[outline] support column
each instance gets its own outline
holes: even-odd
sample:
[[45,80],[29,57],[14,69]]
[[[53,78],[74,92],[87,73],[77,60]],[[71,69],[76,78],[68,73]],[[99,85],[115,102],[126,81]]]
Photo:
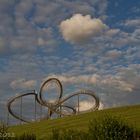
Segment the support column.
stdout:
[[[22,101],[23,103],[22,98],[21,96],[20,107],[20,118],[22,118]],[[20,119],[20,124],[22,124],[22,121]]]

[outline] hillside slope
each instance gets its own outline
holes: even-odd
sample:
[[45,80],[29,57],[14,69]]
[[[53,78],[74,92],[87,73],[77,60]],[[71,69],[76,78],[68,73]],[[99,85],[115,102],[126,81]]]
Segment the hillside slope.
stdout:
[[30,124],[26,124],[17,126],[12,126],[9,130],[10,132],[14,132],[15,134],[19,135],[25,132],[32,133],[36,134],[38,138],[43,137],[49,137],[50,134],[53,128],[62,128],[60,129],[72,128],[81,130],[85,131],[88,129],[89,121],[95,118],[98,118],[103,117],[108,114],[121,117],[123,119],[128,123],[131,125],[136,126],[134,127],[138,130],[140,130],[140,105],[136,105],[134,106],[130,106],[115,108],[98,111],[92,112],[87,113],[74,116],[67,117],[51,120],[43,120],[40,122],[35,122]]

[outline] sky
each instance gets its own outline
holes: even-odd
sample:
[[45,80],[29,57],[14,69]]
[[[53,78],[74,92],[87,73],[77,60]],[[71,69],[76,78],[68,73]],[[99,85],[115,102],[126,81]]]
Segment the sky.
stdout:
[[0,113],[0,118],[3,119],[6,114],[6,104],[8,99],[24,91],[34,89],[38,92],[43,81],[51,77],[56,77],[61,81],[64,87],[64,94],[70,94],[82,88],[90,89],[93,90],[100,99],[103,108],[107,108],[128,105],[140,104],[140,23],[140,0],[58,0],[0,0]]

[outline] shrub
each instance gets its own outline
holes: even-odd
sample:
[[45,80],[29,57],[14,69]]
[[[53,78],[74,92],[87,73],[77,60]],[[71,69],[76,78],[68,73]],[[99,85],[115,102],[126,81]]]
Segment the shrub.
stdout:
[[7,132],[8,130],[8,125],[7,127],[4,123],[0,122],[0,133],[3,134]]
[[52,135],[50,139],[53,140],[88,140],[87,137],[88,139],[87,134],[87,133],[72,129],[68,129],[66,130],[62,129],[64,130],[54,129],[52,131]]
[[105,116],[104,118],[100,119],[95,119],[91,121],[89,125],[89,129],[87,133],[80,131],[72,129],[65,130],[53,129],[52,132],[51,140],[139,140],[139,132],[136,132],[132,127],[128,125],[123,121],[120,119],[116,117],[110,116]]
[[36,140],[36,135],[32,134],[30,134],[24,133],[23,135],[19,136],[17,136],[13,139],[10,140]]
[[8,131],[8,126],[7,126],[2,122],[0,122],[0,140],[8,140],[8,137],[7,139],[6,135]]
[[134,127],[131,127],[125,123],[125,122],[120,119],[116,117],[110,116],[105,116],[103,119],[99,120],[93,120],[90,122],[89,129],[89,135],[90,139],[97,140],[136,140],[136,134],[133,128]]
[[0,125],[0,140],[36,140],[36,136],[33,134],[27,134],[25,133],[20,136],[15,136],[14,133],[12,133],[8,132],[8,126],[1,122]]

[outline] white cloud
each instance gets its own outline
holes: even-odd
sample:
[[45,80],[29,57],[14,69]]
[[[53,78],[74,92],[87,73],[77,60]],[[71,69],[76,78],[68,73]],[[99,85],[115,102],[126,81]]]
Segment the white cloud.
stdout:
[[140,26],[140,19],[128,19],[130,20],[126,20],[124,25],[129,27],[133,27]]
[[128,67],[120,69],[120,70],[118,74],[122,79],[122,80],[127,82],[129,85],[133,85],[133,89],[136,89],[140,87],[140,72],[139,74],[140,68],[140,64],[130,64]]
[[[117,90],[121,92],[132,92],[134,87],[134,84],[129,82],[122,77],[120,76],[106,75],[102,76],[100,75],[94,74],[92,75],[83,75],[73,76],[57,75],[51,75],[47,77],[44,79],[42,80],[44,81],[49,78],[53,78],[51,77],[57,78],[64,84],[73,84],[77,85],[82,83],[85,84],[91,85],[95,88],[97,88],[98,87],[94,87],[98,85],[99,86],[104,88],[105,90],[104,92],[108,90],[114,90],[114,93],[116,89]],[[95,89],[93,89],[95,90],[97,89]]]
[[5,44],[6,44],[4,39],[0,38],[0,52],[2,52],[5,48]]
[[[86,111],[91,109],[94,105],[94,103],[89,101],[80,101],[79,104],[79,111]],[[76,107],[76,110],[78,110],[78,107]]]
[[91,84],[95,84],[100,77],[99,75],[94,74],[92,75],[85,75],[73,76],[69,76],[57,75],[53,75],[46,77],[43,81],[49,78],[53,77],[58,78],[61,82],[68,83],[77,83],[77,84],[82,82]]
[[[92,109],[94,107],[95,103],[87,100],[87,102],[85,99],[84,101],[80,101],[79,104],[79,111],[86,111]],[[104,106],[102,102],[100,102],[99,106],[99,110],[103,110],[104,108]],[[76,110],[78,110],[78,107],[76,107]]]
[[38,45],[40,46],[45,45],[46,41],[44,40],[40,37],[38,39]]
[[[104,77],[102,81],[101,80],[101,85],[102,83],[105,87],[106,85],[106,89],[107,87],[110,91],[111,90],[114,88],[114,91],[117,89],[121,91],[121,92],[125,91],[128,92],[132,92],[134,87],[134,85],[129,83],[129,82],[126,81],[122,79],[123,78],[119,76],[115,76],[111,75],[113,76],[108,76]],[[110,86],[111,89],[109,89]]]
[[103,30],[107,28],[107,26],[99,19],[95,18],[91,18],[91,16],[89,15],[84,16],[80,14],[76,14],[74,15],[69,19],[67,19],[61,22],[60,25],[60,31],[61,31],[63,36],[65,40],[70,42],[73,43],[80,43],[87,40],[92,37],[95,36],[99,35]]
[[99,110],[103,110],[104,109],[104,105],[101,101],[99,105]]
[[24,79],[17,79],[19,80],[15,80],[10,83],[10,87],[14,89],[31,89],[36,86],[37,82],[34,80],[30,80],[28,81]]
[[[48,47],[47,51],[50,51],[48,50],[52,51],[55,49],[53,48],[57,46],[57,44],[56,40],[52,39],[46,41],[46,40],[40,37],[39,36],[37,43],[38,41],[38,46],[45,46],[46,47],[47,46]],[[50,47],[50,48],[49,49],[49,47]]]
[[111,29],[107,31],[106,34],[107,35],[112,37],[113,36],[118,35],[118,34],[120,31],[120,29]]
[[115,59],[121,56],[122,52],[117,50],[111,50],[107,52],[106,55],[108,57],[112,59]]

